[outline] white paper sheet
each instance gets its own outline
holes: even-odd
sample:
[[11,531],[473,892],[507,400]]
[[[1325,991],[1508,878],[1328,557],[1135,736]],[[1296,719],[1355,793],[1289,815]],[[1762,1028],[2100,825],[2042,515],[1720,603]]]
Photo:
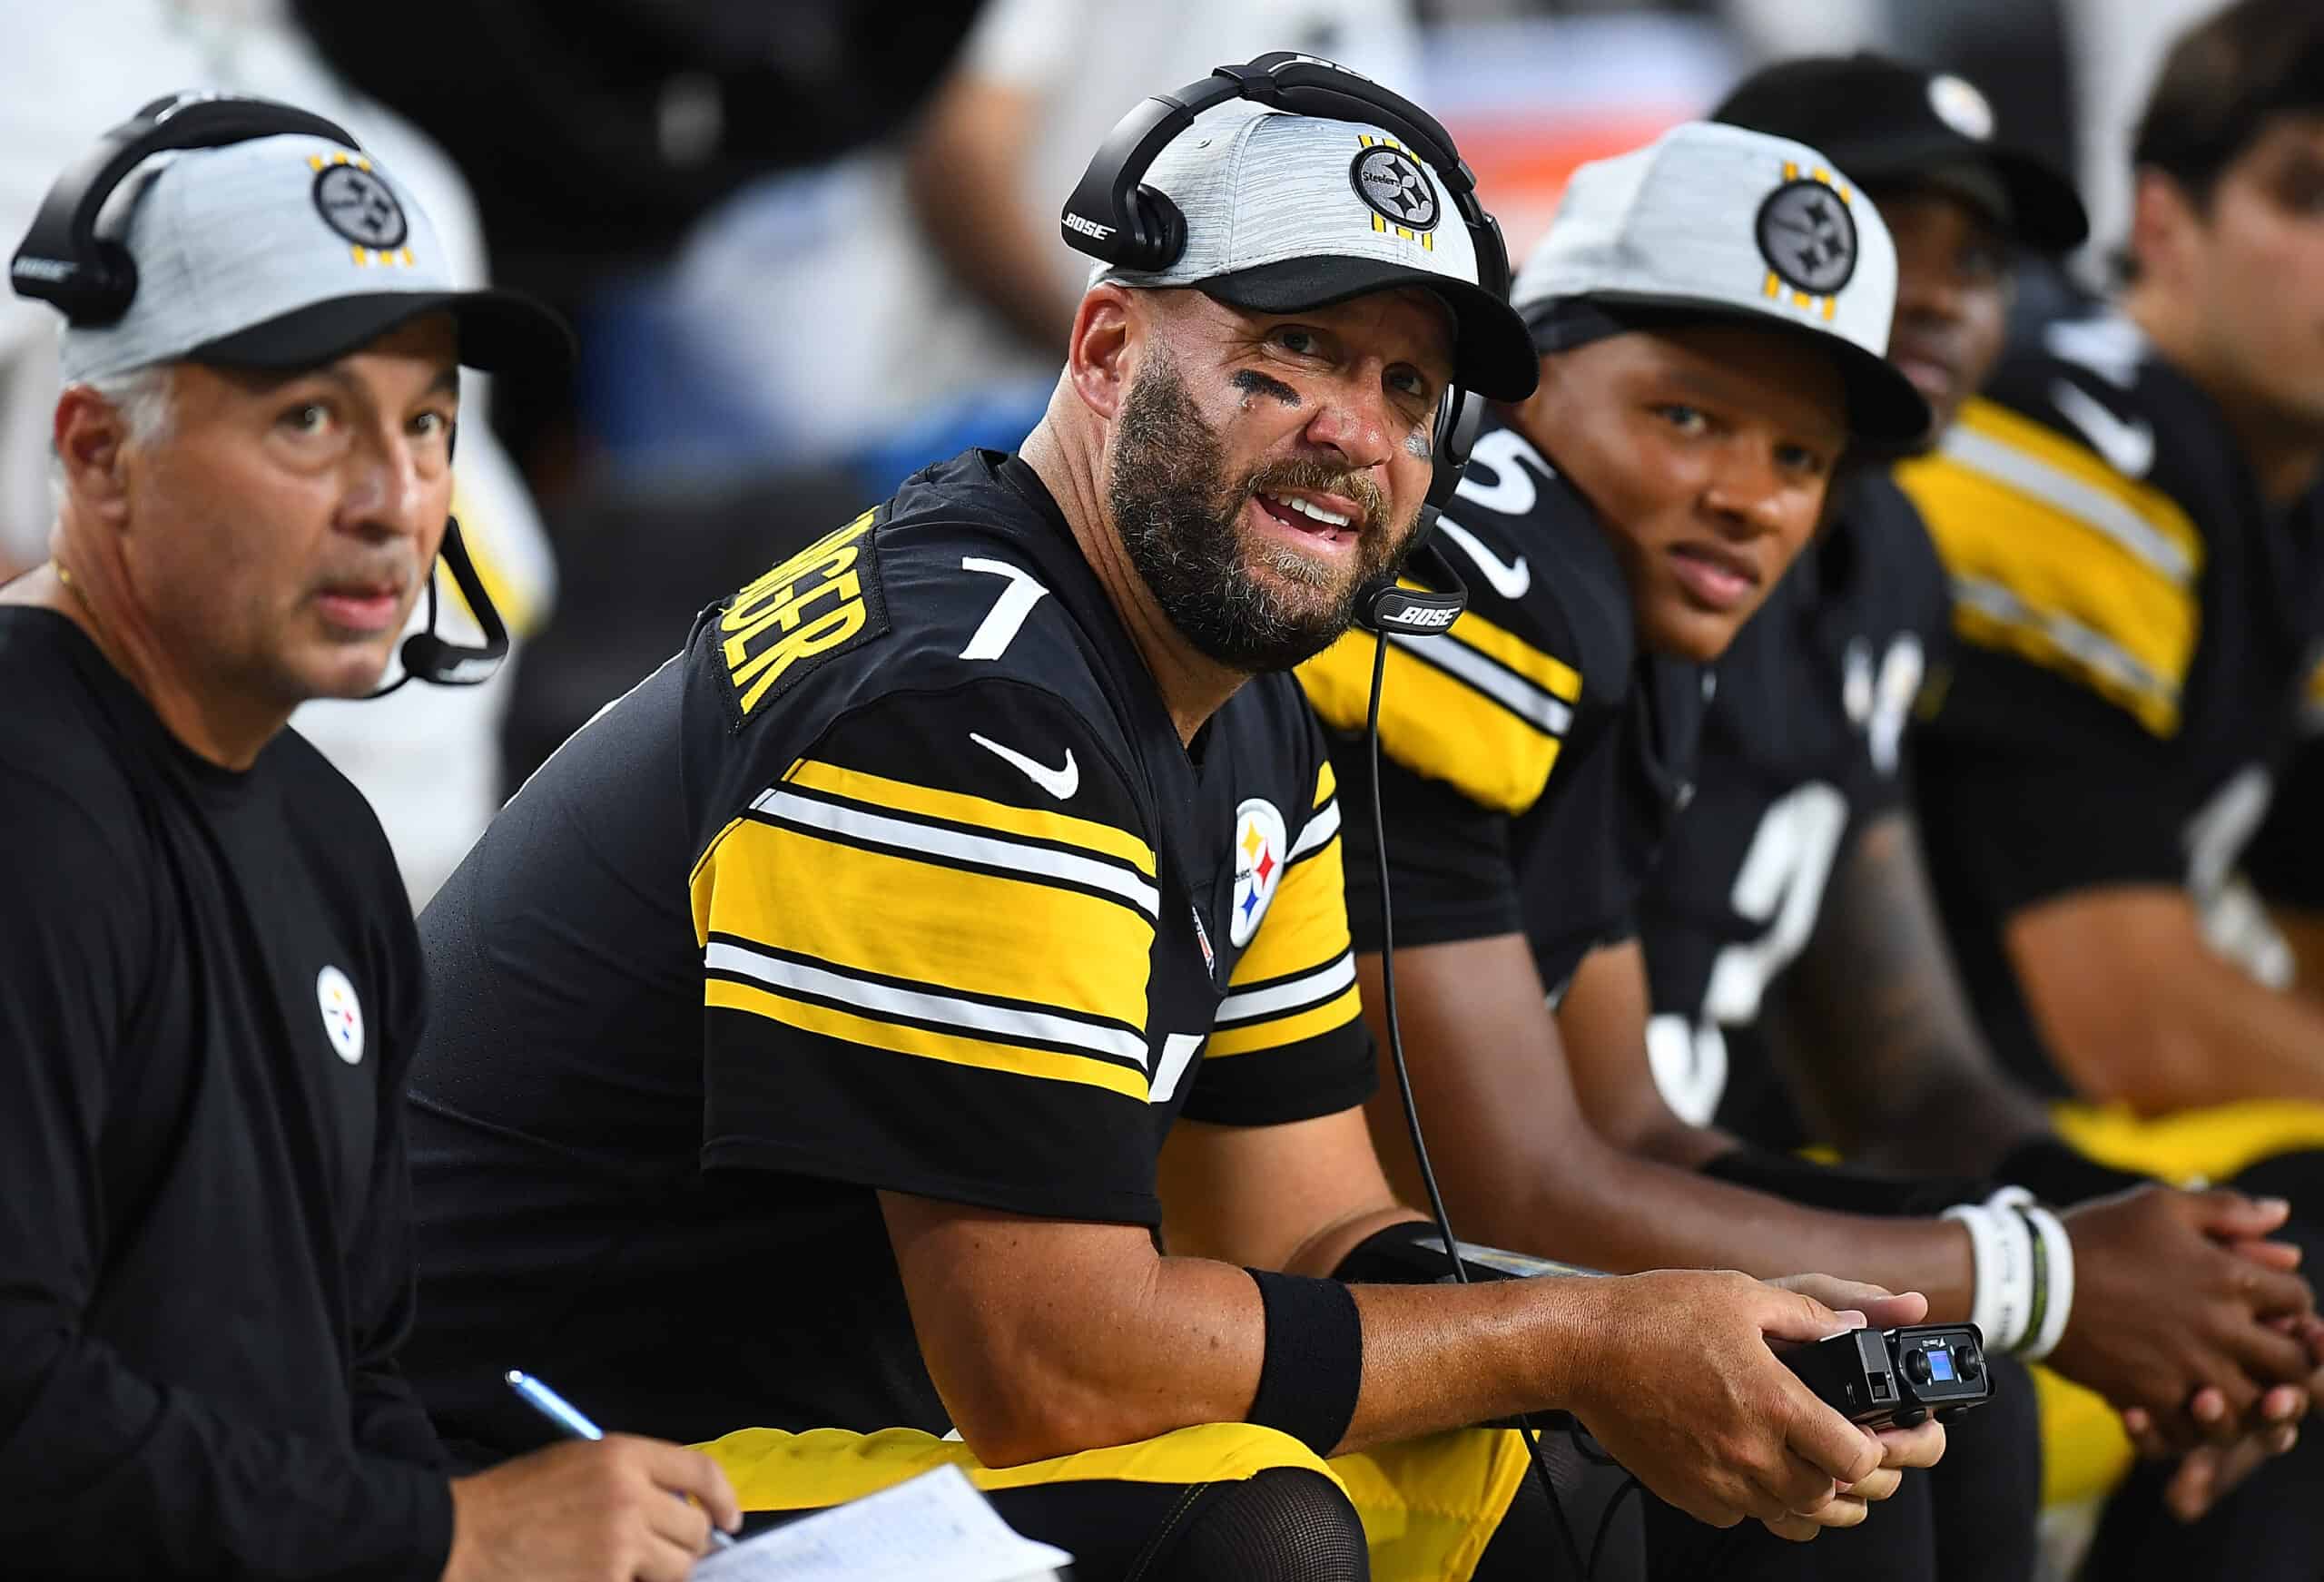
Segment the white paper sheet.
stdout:
[[921,1582],[937,1576],[952,1582],[1042,1582],[1072,1559],[1065,1551],[1016,1535],[957,1468],[945,1467],[859,1500],[817,1514],[708,1557],[694,1567],[694,1582]]

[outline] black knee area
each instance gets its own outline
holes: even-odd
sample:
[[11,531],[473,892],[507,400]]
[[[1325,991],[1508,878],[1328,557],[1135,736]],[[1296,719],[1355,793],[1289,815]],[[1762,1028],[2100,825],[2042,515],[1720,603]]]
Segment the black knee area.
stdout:
[[1324,1475],[1301,1468],[1273,1468],[1240,1480],[1204,1485],[1130,1575],[1130,1582],[1206,1582],[1231,1577],[1244,1582],[1368,1582],[1370,1573],[1364,1536],[1357,1512],[1339,1487]]

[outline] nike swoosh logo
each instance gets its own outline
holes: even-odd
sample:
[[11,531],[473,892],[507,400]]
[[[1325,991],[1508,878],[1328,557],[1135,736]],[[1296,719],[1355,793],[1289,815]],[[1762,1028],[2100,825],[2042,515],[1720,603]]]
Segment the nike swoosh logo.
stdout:
[[978,733],[970,732],[970,741],[998,756],[1023,772],[1036,784],[1059,801],[1070,800],[1078,789],[1079,779],[1078,767],[1069,749],[1061,767],[1052,769],[1024,754]]
[[1522,597],[1531,585],[1530,567],[1524,556],[1519,556],[1512,562],[1503,562],[1491,551],[1472,533],[1446,516],[1439,515],[1437,527],[1465,551],[1495,591],[1502,599],[1513,602]]
[[2052,395],[2055,407],[2080,429],[2094,448],[2119,472],[2131,478],[2142,478],[2153,465],[2156,439],[2151,425],[2144,419],[2126,420],[2070,380],[2054,381]]

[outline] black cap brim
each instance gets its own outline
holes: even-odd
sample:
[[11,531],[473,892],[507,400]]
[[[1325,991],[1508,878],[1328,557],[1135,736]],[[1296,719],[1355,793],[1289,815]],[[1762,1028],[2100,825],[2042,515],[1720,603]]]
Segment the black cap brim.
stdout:
[[1934,423],[1934,410],[1912,382],[1885,359],[1838,336],[1732,306],[1661,298],[1608,295],[1545,301],[1528,314],[1531,340],[1539,352],[1557,352],[1615,334],[1654,331],[1705,323],[1731,324],[1797,337],[1833,359],[1843,381],[1849,434],[1855,442],[1883,454],[1908,452],[1925,441]]
[[2016,242],[2044,253],[2065,253],[2082,245],[2091,232],[2087,212],[2073,185],[2037,156],[1960,137],[1934,137],[1824,149],[1842,172],[1867,190],[1907,186],[1930,181],[1948,167],[1968,166],[1990,171],[2008,198],[2011,213],[1992,216]]
[[1521,401],[1534,392],[1540,369],[1522,319],[1507,302],[1479,286],[1427,270],[1375,260],[1317,254],[1262,265],[1189,283],[1190,288],[1246,310],[1275,313],[1294,312],[1333,305],[1383,290],[1416,289],[1433,292],[1451,310],[1455,323],[1454,381],[1497,401]]
[[563,319],[541,302],[523,293],[496,289],[463,291],[370,293],[335,298],[288,312],[189,350],[186,359],[224,367],[287,371],[316,368],[352,353],[413,319],[433,312],[448,312],[456,323],[460,364],[488,372],[539,371],[561,374],[574,360],[575,340]]

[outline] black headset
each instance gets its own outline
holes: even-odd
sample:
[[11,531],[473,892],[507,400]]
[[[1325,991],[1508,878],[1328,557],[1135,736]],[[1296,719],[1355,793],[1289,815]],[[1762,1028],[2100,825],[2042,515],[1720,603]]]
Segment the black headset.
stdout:
[[[1471,237],[1482,288],[1505,300],[1512,281],[1506,249],[1498,222],[1476,198],[1474,176],[1442,124],[1412,102],[1334,63],[1292,52],[1272,52],[1238,65],[1222,65],[1199,82],[1142,101],[1118,123],[1096,152],[1060,214],[1060,233],[1067,245],[1128,271],[1160,272],[1182,256],[1187,242],[1185,217],[1167,195],[1141,182],[1159,152],[1205,112],[1243,98],[1294,114],[1367,123],[1388,131],[1433,170]],[[1357,596],[1357,624],[1383,634],[1431,635],[1445,632],[1465,604],[1466,591],[1450,565],[1428,544],[1437,515],[1453,498],[1484,411],[1484,398],[1458,385],[1446,388],[1433,425],[1433,474],[1405,565],[1433,585],[1424,589],[1402,587],[1392,575],[1369,584]]]
[[[158,98],[103,136],[94,149],[55,181],[11,263],[10,280],[17,295],[51,302],[77,329],[115,324],[127,311],[138,289],[138,268],[124,245],[95,234],[100,213],[117,187],[140,163],[160,152],[221,147],[261,137],[291,134],[322,138],[360,153],[360,144],[336,123],[292,106],[261,98],[188,93]],[[471,647],[437,636],[438,593],[433,575],[428,580],[428,628],[405,639],[399,651],[404,674],[370,695],[384,696],[414,677],[442,685],[473,685],[491,676],[508,653],[509,634],[466,549],[456,518],[448,518],[439,555],[475,618],[484,641]]]

